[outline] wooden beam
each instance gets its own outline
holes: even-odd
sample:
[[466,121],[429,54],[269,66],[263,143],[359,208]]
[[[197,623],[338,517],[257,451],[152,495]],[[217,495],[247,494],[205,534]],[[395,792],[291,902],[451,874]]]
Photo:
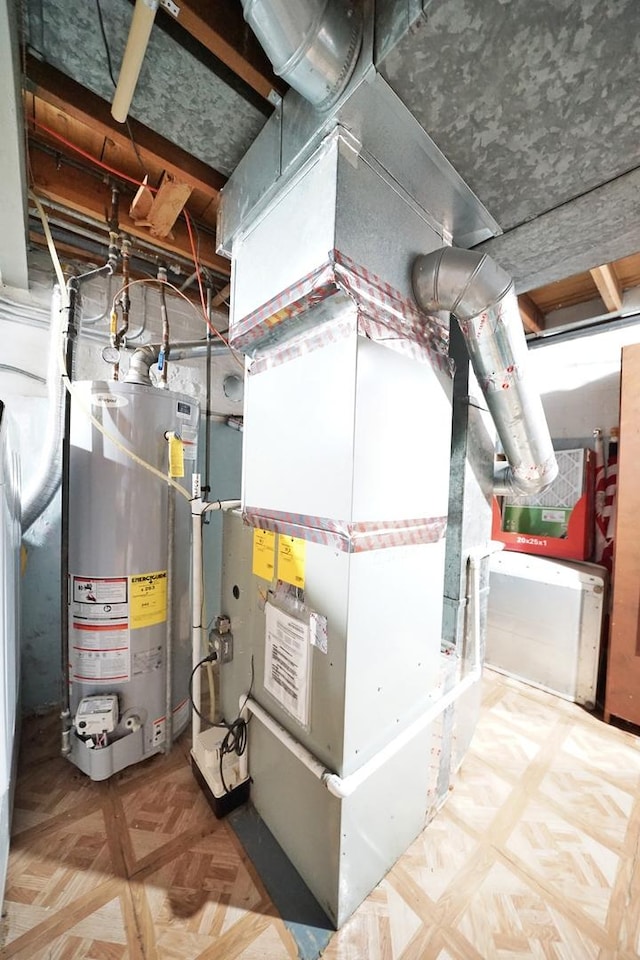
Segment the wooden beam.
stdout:
[[219,307],[222,303],[223,305],[230,295],[231,288],[230,284],[226,284],[213,298],[211,302],[212,308]]
[[[86,125],[120,147],[134,153],[126,126],[117,123],[111,116],[108,103],[55,68],[27,54],[27,70],[26,87],[34,95],[55,107],[67,116]],[[128,119],[136,145],[144,162],[159,166],[193,188],[205,192],[218,202],[219,192],[226,180],[221,174],[133,118]]]
[[213,3],[209,0],[176,0],[177,15],[167,7],[162,8],[172,14],[177,23],[181,26],[261,96],[273,103],[276,96],[286,93],[287,85],[274,75],[271,65],[256,38],[242,16],[241,7],[237,0],[217,0]]
[[620,310],[622,306],[622,292],[621,287],[617,278],[612,264],[606,264],[594,268],[590,270],[591,276],[597,288],[599,294],[609,312],[616,312]]
[[522,321],[525,328],[528,332],[539,333],[544,329],[545,323],[545,316],[528,294],[523,294],[518,297],[518,304]]
[[[74,167],[72,170],[34,145],[35,149],[30,150],[30,161],[34,191],[40,195],[62,205],[72,211],[77,211],[95,220],[99,224],[106,225],[110,203],[110,186],[98,180],[89,173]],[[146,228],[137,225],[127,212],[128,202],[123,199],[120,208],[120,227],[125,232],[165,251],[192,260],[192,253],[187,228],[182,221],[175,223],[173,238],[165,238],[161,242],[151,236]],[[210,234],[202,232],[199,254],[201,264],[224,276],[230,276],[230,262],[215,253],[214,242]]]

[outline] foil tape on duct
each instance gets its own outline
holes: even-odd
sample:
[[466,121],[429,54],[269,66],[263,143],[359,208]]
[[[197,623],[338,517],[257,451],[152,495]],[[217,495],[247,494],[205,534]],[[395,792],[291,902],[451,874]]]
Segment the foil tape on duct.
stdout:
[[447,517],[436,517],[405,520],[344,522],[321,517],[275,511],[267,512],[260,508],[248,507],[243,511],[243,519],[250,526],[307,540],[311,542],[333,547],[347,553],[355,553],[386,548],[437,542],[443,538],[447,524]]
[[454,366],[448,355],[448,329],[437,317],[427,316],[386,282],[334,248],[324,263],[239,321],[231,324],[230,341],[233,346],[254,357],[256,362],[249,369],[249,373],[256,373],[268,366],[275,366],[350,333],[354,330],[343,318],[337,323],[332,323],[342,305],[355,304],[357,311],[357,333],[452,375]]

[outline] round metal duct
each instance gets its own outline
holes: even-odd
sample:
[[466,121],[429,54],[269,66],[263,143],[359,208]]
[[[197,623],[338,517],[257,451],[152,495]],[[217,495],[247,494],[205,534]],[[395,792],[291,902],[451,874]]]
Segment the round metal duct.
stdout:
[[334,103],[346,85],[353,71],[361,45],[362,35],[362,13],[357,3],[342,0],[278,0],[242,0],[244,15],[272,63],[275,72],[319,110],[327,109]]

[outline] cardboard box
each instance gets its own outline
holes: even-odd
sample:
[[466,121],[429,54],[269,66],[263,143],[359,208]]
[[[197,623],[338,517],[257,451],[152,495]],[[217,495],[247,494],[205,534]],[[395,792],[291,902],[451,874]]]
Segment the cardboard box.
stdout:
[[503,498],[502,507],[494,497],[492,538],[505,544],[506,550],[564,559],[589,560],[592,553],[594,517],[594,481],[595,455],[593,450],[582,449],[557,452],[559,471],[558,477],[545,493],[531,497]]

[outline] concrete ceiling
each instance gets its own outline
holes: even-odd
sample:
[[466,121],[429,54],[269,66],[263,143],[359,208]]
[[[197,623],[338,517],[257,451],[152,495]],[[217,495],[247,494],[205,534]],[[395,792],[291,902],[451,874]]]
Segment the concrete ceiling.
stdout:
[[[640,251],[640,70],[640,2],[631,0],[375,0],[375,65],[499,224],[503,234],[481,245],[512,273],[520,293]],[[262,127],[284,87],[273,75],[243,19],[239,0],[185,0],[176,21],[162,11],[158,16],[131,109],[135,138],[154,171],[185,167],[191,157],[196,185],[188,206],[213,252],[217,192]],[[80,128],[97,131],[104,140],[92,141],[88,152],[100,159],[117,147],[118,168],[139,177],[140,168],[123,128],[109,127],[108,104],[113,94],[95,0],[29,0],[22,6],[27,69],[26,89],[34,95],[27,110],[77,140]],[[133,6],[126,0],[101,0],[106,34],[117,75]],[[38,147],[66,158],[67,149],[33,125],[32,137]],[[83,102],[65,87],[65,81],[76,83]],[[51,177],[44,155],[35,165]],[[225,272],[211,251],[209,267]],[[52,192],[60,203],[60,184]]]

